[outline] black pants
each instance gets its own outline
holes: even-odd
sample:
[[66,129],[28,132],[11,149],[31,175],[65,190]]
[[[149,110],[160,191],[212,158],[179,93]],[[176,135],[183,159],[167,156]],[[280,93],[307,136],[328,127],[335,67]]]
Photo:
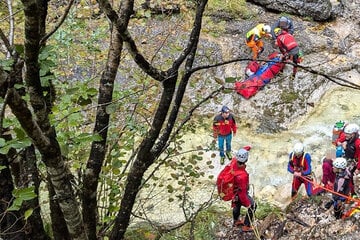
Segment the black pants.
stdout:
[[[249,196],[248,197],[250,200],[251,204],[245,217],[244,225],[246,226],[250,226],[253,221],[255,212],[257,207],[256,204],[253,199]],[[233,208],[233,216],[234,222],[239,219],[241,207],[243,206],[241,202],[237,200],[237,201],[232,202],[236,205]]]

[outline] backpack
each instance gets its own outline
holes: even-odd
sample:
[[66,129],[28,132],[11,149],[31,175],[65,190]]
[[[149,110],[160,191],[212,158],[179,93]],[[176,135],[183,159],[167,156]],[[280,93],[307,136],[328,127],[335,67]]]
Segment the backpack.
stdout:
[[296,47],[298,47],[298,45],[294,37],[290,34],[286,33],[278,36],[279,43],[280,41],[281,46],[279,46],[288,52],[295,48]]
[[337,121],[333,127],[332,134],[332,143],[335,144],[337,139],[338,139],[340,135],[343,131],[345,126],[345,122],[343,121],[338,121],[338,123]]
[[225,201],[229,201],[233,199],[234,195],[234,177],[240,173],[240,170],[234,171],[234,165],[236,165],[236,160],[234,157],[231,162],[227,165],[224,168],[219,174],[216,181],[218,193],[221,199]]

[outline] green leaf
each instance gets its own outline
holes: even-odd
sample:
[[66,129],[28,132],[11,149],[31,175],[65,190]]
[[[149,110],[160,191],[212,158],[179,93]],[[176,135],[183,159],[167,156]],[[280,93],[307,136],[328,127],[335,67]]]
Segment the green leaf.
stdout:
[[20,210],[23,200],[21,199],[15,199],[12,204],[8,209],[8,211],[16,211]]
[[118,105],[116,104],[111,104],[106,107],[106,112],[107,114],[111,114],[116,112],[118,108]]
[[2,69],[6,71],[11,71],[13,63],[13,60],[11,59],[9,60],[1,60],[0,63],[0,67],[4,68]]
[[19,44],[15,44],[15,51],[21,55],[24,53],[24,46]]
[[22,139],[26,138],[27,135],[26,134],[22,128],[17,127],[15,128],[14,129],[15,134],[16,132],[16,136],[18,139]]
[[225,77],[225,82],[228,83],[233,83],[237,80],[236,79],[235,77],[227,77],[226,79]]
[[26,210],[24,214],[24,217],[26,221],[32,214],[33,212],[33,209],[31,208],[27,210]]
[[0,139],[0,147],[3,147],[6,143],[5,139],[1,138]]
[[8,167],[4,166],[0,165],[0,171],[7,168]]
[[18,198],[16,199],[26,200],[30,200],[36,197],[38,197],[37,196],[34,191],[35,187],[33,186],[26,188],[14,189],[12,193],[14,197]]
[[13,148],[17,149],[21,149],[27,147],[31,145],[31,140],[27,138],[23,139],[14,139],[6,142],[6,144],[0,148],[0,153],[3,154],[7,154],[9,150],[9,149]]

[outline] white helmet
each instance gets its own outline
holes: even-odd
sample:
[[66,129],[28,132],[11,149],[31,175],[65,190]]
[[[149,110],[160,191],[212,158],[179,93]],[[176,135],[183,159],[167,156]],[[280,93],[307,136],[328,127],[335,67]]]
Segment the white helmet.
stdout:
[[268,25],[264,25],[263,30],[264,31],[267,33],[270,33],[271,31],[271,27]]
[[302,143],[296,143],[294,146],[293,151],[295,155],[299,155],[303,153],[304,151],[304,147]]
[[359,130],[359,126],[356,124],[349,124],[345,127],[344,132],[347,134],[357,133]]
[[247,162],[248,158],[248,151],[242,148],[243,149],[238,150],[238,152],[236,154],[236,160],[241,163],[243,163]]
[[340,169],[345,169],[347,165],[347,162],[345,158],[336,158],[334,162],[333,161],[333,166]]

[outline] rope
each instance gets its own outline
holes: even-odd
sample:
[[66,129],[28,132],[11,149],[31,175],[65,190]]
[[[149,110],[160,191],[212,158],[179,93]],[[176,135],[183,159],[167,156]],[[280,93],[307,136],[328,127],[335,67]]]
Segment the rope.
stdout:
[[298,176],[305,181],[309,182],[315,187],[317,187],[321,188],[326,191],[344,198],[348,200],[353,201],[357,203],[354,207],[350,208],[350,210],[343,214],[342,219],[344,219],[351,216],[355,213],[360,211],[360,199],[356,199],[350,196],[339,193],[335,191],[322,186],[318,184],[314,181],[312,181],[305,177],[301,176]]

